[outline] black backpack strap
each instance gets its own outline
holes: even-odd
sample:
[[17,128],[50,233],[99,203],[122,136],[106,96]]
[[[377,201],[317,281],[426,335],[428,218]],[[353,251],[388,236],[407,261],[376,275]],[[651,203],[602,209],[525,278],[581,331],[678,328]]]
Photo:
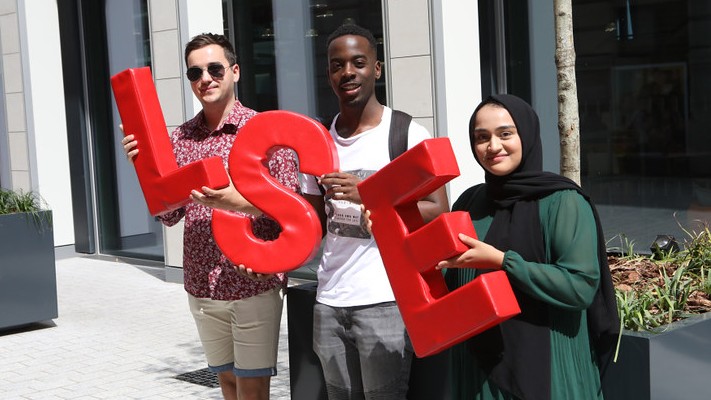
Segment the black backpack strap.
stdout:
[[[388,145],[389,143],[389,153],[391,161],[406,151],[407,151],[409,126],[412,120],[412,116],[404,112],[397,110],[392,110],[391,122],[389,132]],[[327,130],[329,130],[336,116],[335,115],[328,118],[320,120]]]
[[[391,121],[388,140],[390,161],[392,161],[407,150],[409,126],[413,116],[398,110],[392,110]],[[328,131],[329,130],[333,121],[336,117],[335,115],[327,119],[321,121]],[[319,188],[322,194],[325,195],[325,189],[319,184]]]
[[409,126],[412,119],[412,116],[404,112],[397,110],[393,110],[392,113],[389,137],[389,153],[391,161],[406,151],[407,151]]

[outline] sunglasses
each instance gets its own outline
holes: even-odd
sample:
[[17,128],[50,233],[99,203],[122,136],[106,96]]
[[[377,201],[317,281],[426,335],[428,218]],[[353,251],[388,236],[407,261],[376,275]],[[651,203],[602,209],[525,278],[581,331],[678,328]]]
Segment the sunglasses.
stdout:
[[[230,68],[219,63],[211,63],[205,68],[212,78],[218,79],[223,78],[225,73],[225,68]],[[204,69],[197,67],[191,67],[186,70],[186,75],[190,82],[194,82],[201,78],[203,74]]]

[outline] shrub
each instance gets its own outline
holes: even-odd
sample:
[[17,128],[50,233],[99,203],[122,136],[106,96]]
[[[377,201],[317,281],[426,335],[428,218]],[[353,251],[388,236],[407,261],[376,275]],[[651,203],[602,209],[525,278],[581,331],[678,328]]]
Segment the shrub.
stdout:
[[51,229],[52,223],[52,216],[51,212],[40,213],[40,211],[47,209],[46,204],[42,198],[37,194],[33,192],[16,192],[0,188],[0,215],[6,214],[23,213],[27,218],[28,222],[32,223],[41,231],[47,229]]
[[35,192],[16,192],[0,188],[0,214],[6,214],[26,212],[32,213],[42,210],[43,201]]
[[662,330],[665,325],[694,315],[711,311],[711,232],[707,223],[703,223],[698,231],[685,230],[688,236],[681,251],[647,256],[636,254],[634,250],[634,244],[621,235],[621,253],[607,257],[615,286],[619,313],[622,325],[626,329],[636,331],[644,330],[655,332]]

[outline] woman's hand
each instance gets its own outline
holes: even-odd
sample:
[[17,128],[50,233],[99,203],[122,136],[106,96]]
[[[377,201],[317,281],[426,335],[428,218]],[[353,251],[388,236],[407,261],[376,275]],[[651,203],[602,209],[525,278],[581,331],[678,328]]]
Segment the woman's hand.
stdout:
[[439,270],[446,268],[467,268],[490,269],[501,269],[504,261],[504,252],[503,252],[488,244],[463,234],[461,232],[458,236],[463,243],[470,247],[470,249],[459,255],[443,261],[440,261],[436,267]]

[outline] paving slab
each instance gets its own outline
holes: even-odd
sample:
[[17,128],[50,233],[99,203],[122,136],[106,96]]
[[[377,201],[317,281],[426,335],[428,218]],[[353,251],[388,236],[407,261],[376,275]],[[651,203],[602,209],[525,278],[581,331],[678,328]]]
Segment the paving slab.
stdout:
[[[154,269],[117,260],[78,256],[56,260],[59,317],[53,320],[0,332],[0,399],[222,399],[220,389],[176,379],[178,375],[204,369],[206,365],[196,329],[188,308],[187,296],[181,284],[165,282]],[[271,400],[290,400],[286,309],[285,305],[282,323],[277,370],[278,374],[272,381]]]

